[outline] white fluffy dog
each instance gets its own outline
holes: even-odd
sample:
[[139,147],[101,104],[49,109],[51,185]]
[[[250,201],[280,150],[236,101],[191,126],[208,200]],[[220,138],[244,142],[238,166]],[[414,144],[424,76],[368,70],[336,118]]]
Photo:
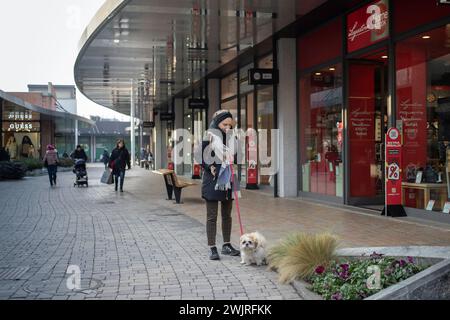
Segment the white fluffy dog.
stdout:
[[266,264],[266,239],[258,232],[251,233],[245,234],[240,238],[240,243],[241,255],[242,259],[241,264],[244,264],[248,266],[252,264],[259,266]]

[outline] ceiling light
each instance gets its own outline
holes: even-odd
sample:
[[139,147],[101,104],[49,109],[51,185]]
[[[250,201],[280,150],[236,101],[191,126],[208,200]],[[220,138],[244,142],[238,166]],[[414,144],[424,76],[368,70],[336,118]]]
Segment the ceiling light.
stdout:
[[386,55],[384,55],[380,58],[384,59],[388,59],[388,56]]
[[423,37],[422,35],[422,39],[429,39],[432,37],[428,35],[424,35]]
[[315,74],[316,76],[320,76],[323,74],[320,72],[316,72]]
[[120,40],[118,39],[114,39],[114,43],[118,44],[119,42],[120,44]]
[[330,70],[328,71],[335,71],[337,69],[333,67],[332,67],[328,69]]

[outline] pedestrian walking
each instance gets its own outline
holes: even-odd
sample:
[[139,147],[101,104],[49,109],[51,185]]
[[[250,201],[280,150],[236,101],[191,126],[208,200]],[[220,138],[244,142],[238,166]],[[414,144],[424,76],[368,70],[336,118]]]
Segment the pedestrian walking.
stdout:
[[[210,248],[210,260],[221,260],[216,245],[217,222],[219,202],[221,203],[222,230],[223,240],[222,255],[239,256],[241,251],[234,249],[230,242],[231,240],[232,218],[231,216],[233,203],[231,177],[231,170],[229,165],[222,166],[223,161],[227,159],[232,165],[234,161],[234,156],[229,151],[223,152],[226,148],[227,133],[234,127],[235,123],[231,113],[225,110],[220,110],[214,114],[208,133],[208,137],[202,143],[204,174],[202,184],[202,197],[206,203],[206,215],[207,219],[206,226],[208,245]],[[210,154],[212,159],[205,159],[205,149],[209,147],[212,152]]]
[[81,146],[82,145],[77,145],[76,149],[74,150],[70,156],[71,159],[75,161],[77,159],[81,159],[85,161],[89,160],[84,150]]
[[105,148],[103,152],[101,160],[104,164],[106,170],[108,167],[108,165],[110,160],[110,156],[108,150]]
[[123,192],[123,188],[125,176],[125,172],[126,168],[131,169],[131,162],[130,164],[131,159],[130,154],[126,148],[124,140],[118,139],[116,144],[116,148],[112,151],[110,159],[109,166],[112,170],[114,177],[115,187],[115,191],[118,191],[118,183],[120,177],[120,192]]
[[44,164],[47,168],[50,184],[51,186],[56,185],[57,181],[57,171],[58,159],[58,155],[57,151],[53,145],[49,145],[48,144],[46,153],[43,159],[44,163]]

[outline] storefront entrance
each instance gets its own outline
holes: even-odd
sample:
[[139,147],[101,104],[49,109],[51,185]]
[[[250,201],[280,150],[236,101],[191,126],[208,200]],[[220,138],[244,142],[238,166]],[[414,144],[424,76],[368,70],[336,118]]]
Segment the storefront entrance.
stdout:
[[388,83],[387,79],[388,63],[388,57],[385,51],[378,51],[359,58],[349,60],[348,71],[348,136],[349,148],[348,152],[349,180],[349,204],[377,209],[383,209],[385,192],[384,181],[384,136],[388,124],[387,107],[387,93]]

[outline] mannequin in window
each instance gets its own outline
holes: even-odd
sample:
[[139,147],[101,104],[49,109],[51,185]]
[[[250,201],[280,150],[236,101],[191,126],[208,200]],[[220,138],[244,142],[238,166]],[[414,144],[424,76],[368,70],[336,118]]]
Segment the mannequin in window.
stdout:
[[8,141],[6,145],[6,150],[9,154],[10,158],[13,160],[17,158],[17,154],[18,148],[16,140],[14,136],[11,136]]
[[21,156],[27,158],[29,157],[30,149],[31,146],[33,146],[33,144],[29,136],[24,136],[22,140],[21,151]]

